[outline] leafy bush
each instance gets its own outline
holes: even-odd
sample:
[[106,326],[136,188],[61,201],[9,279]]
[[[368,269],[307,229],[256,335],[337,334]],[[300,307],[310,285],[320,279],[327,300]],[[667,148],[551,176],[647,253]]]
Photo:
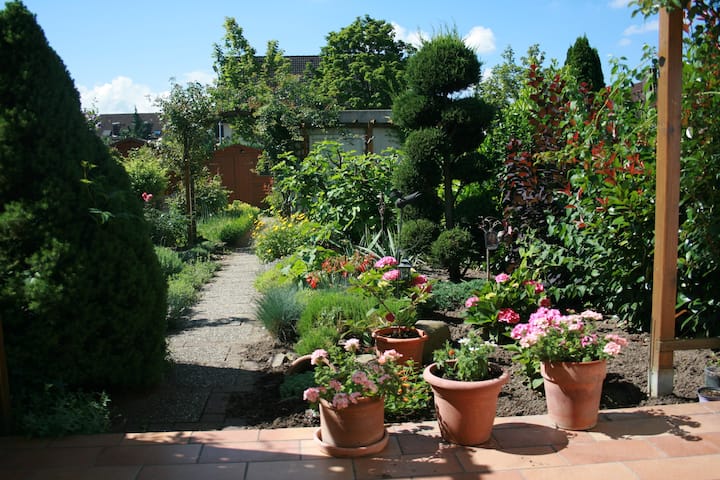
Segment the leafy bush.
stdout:
[[314,371],[310,370],[305,372],[286,376],[279,388],[281,399],[302,399],[304,390],[315,385]]
[[0,13],[0,99],[0,152],[0,308],[11,384],[20,385],[31,381],[64,384],[72,388],[144,387],[161,380],[166,352],[166,285],[143,218],[143,203],[131,189],[130,179],[122,166],[112,157],[106,145],[91,131],[81,110],[78,94],[61,60],[49,45],[33,14],[19,2],[9,2]]
[[474,254],[473,247],[473,238],[469,232],[459,227],[456,227],[450,230],[443,231],[431,247],[431,254],[434,262],[447,269],[450,279],[457,282],[462,277],[461,271],[463,267],[469,264]]
[[261,321],[267,330],[274,336],[282,341],[292,341],[295,337],[295,326],[303,310],[303,306],[299,299],[296,288],[292,287],[282,287],[280,288],[271,288],[256,302],[255,311],[256,318]]
[[183,262],[178,254],[173,250],[167,247],[155,246],[155,251],[163,274],[166,279],[175,274],[179,273],[183,268]]
[[178,210],[172,207],[167,210],[163,210],[152,207],[148,203],[144,210],[144,216],[150,227],[150,236],[153,244],[168,247],[177,247],[184,246],[187,242],[187,218]]
[[367,313],[374,305],[373,300],[352,294],[344,290],[317,290],[308,295],[308,299],[296,326],[298,341],[295,347],[296,352],[300,354],[310,353],[316,349],[336,345],[341,336],[346,335],[360,337],[366,334],[368,324]]
[[308,221],[304,215],[299,214],[283,219],[273,219],[268,223],[261,221],[257,222],[253,233],[255,254],[263,261],[268,262],[292,254],[301,246],[318,245],[326,236],[324,229],[317,223]]
[[409,220],[403,223],[399,241],[402,251],[407,254],[417,256],[421,256],[430,253],[431,246],[433,242],[437,237],[439,232],[439,228],[436,222],[433,222],[427,219],[418,219],[416,220]]
[[109,397],[104,393],[69,392],[62,388],[48,384],[40,391],[32,393],[24,393],[16,400],[15,411],[17,432],[32,437],[56,437],[74,434],[93,434],[106,432],[110,426]]
[[226,210],[223,214],[202,218],[198,224],[198,232],[204,238],[225,244],[231,247],[242,246],[246,246],[252,231],[256,217],[250,213],[231,213]]
[[184,265],[182,271],[170,277],[168,281],[168,310],[167,315],[169,325],[174,328],[178,326],[181,319],[187,312],[197,301],[201,287],[211,279],[219,266],[216,262],[208,261],[193,261]]
[[422,308],[432,311],[454,311],[464,307],[466,300],[471,296],[473,291],[481,289],[484,284],[487,283],[485,279],[472,279],[474,280],[464,281],[458,283],[446,281],[438,281],[433,286],[433,294]]
[[138,199],[144,193],[149,193],[158,198],[162,196],[166,191],[168,186],[168,172],[162,165],[160,158],[156,155],[151,147],[145,146],[140,148],[131,150],[128,154],[127,158],[123,161],[123,165],[130,178],[131,187]]

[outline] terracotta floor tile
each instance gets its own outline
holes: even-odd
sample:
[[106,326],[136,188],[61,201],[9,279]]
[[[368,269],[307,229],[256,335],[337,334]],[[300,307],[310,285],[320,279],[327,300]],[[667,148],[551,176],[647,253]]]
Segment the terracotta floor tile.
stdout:
[[192,443],[215,444],[220,443],[233,443],[249,441],[257,441],[260,431],[256,429],[232,429],[228,430],[211,431],[197,432],[192,432],[190,436],[189,442]]
[[669,435],[648,438],[647,441],[663,452],[667,456],[671,457],[678,456],[690,456],[712,454],[720,453],[720,446],[711,439],[705,438],[701,436],[684,437]]
[[0,468],[33,469],[40,467],[48,468],[53,467],[89,467],[95,464],[96,460],[103,450],[103,447],[60,447],[56,448],[34,449],[3,449],[0,453]]
[[391,424],[386,427],[390,433],[409,433],[433,436],[439,435],[439,428],[436,421],[427,421],[423,422],[411,423]]
[[[568,444],[571,433],[546,426],[519,422],[515,424],[506,424],[504,428],[498,428],[493,430],[493,437],[500,448],[511,448],[535,446],[552,445],[564,446]],[[509,428],[510,425],[515,425],[517,428]]]
[[265,480],[274,479],[297,480],[353,480],[353,467],[352,460],[348,459],[340,459],[330,458],[328,459],[307,460],[299,461],[265,462],[249,463],[246,475],[245,480]]
[[202,447],[201,445],[130,445],[105,448],[101,454],[97,457],[97,465],[168,465],[177,464],[196,463]]
[[225,463],[250,462],[283,461],[300,460],[300,440],[290,440],[288,441],[268,441],[215,444],[204,445],[202,452],[200,456],[199,463]]
[[568,465],[567,461],[562,457],[550,446],[536,446],[498,450],[498,449],[473,447],[460,450],[456,454],[461,464],[466,471],[485,472],[508,469],[514,469]]
[[[137,465],[132,466],[117,466],[101,467],[79,468],[65,468],[39,469],[21,478],[35,480],[96,480],[100,479],[105,480],[135,480],[141,467]],[[3,480],[10,480],[14,477],[5,477],[3,474]]]
[[539,468],[521,471],[522,475],[525,480],[546,480],[569,479],[596,480],[636,480],[636,476],[631,470],[621,463],[603,463],[605,464],[583,465],[567,466],[544,468]]
[[[314,440],[300,440],[301,460],[309,460],[321,458],[329,458],[330,456],[323,451],[321,449],[320,445]],[[397,457],[401,456],[403,452],[401,450],[395,435],[390,435],[387,445],[384,450],[376,454],[377,457]]]
[[358,458],[354,460],[356,480],[362,480],[383,478],[412,477],[445,475],[464,472],[456,457],[451,453],[434,455],[404,455],[400,457],[386,458]]
[[514,417],[496,417],[494,424],[494,429],[501,428],[515,428],[516,423],[531,424],[555,428],[555,426],[547,415],[528,415],[530,416]]
[[559,450],[559,454],[571,464],[575,465],[614,462],[620,461],[659,458],[665,455],[648,442],[641,440],[617,440],[610,442],[602,442],[602,445],[594,444],[573,444],[563,449]]
[[667,417],[659,416],[651,416],[638,419],[628,419],[616,421],[611,421],[599,423],[589,432],[596,441],[614,440],[623,439],[637,439],[651,436],[667,434],[677,430]]
[[271,429],[260,430],[258,440],[261,441],[288,440],[298,440],[311,439],[313,438],[313,434],[317,427],[304,427],[302,428]]
[[675,457],[651,460],[645,460],[630,462],[624,462],[626,466],[636,473],[638,479],[659,480],[691,479],[694,480],[717,480],[720,476],[720,455],[707,455],[688,458]]
[[234,480],[243,479],[247,465],[244,463],[234,463],[230,464],[207,464],[177,465],[147,466],[143,467],[140,473],[137,477],[137,480]]
[[720,415],[712,414],[699,414],[697,415],[677,416],[669,417],[669,421],[681,431],[690,434],[697,434],[709,432],[720,432]]
[[505,471],[483,472],[468,472],[449,475],[445,475],[428,477],[412,477],[412,480],[526,480],[519,471],[503,470]]
[[126,433],[122,443],[124,445],[151,444],[187,444],[191,436],[191,432],[185,431],[179,432],[155,432],[133,433]]
[[412,433],[400,433],[393,435],[397,440],[403,454],[432,454],[450,445],[443,440],[439,432],[437,432],[432,435],[428,435],[426,434],[420,435]]
[[48,446],[50,442],[48,439],[38,438],[30,438],[15,436],[0,436],[0,449],[15,448],[44,448]]

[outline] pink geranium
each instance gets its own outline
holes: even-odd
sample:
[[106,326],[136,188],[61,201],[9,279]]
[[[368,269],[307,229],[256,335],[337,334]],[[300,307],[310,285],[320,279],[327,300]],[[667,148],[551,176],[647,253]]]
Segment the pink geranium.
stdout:
[[498,283],[503,283],[507,281],[511,278],[510,275],[509,275],[505,273],[502,273],[495,276],[495,282]]
[[384,256],[375,262],[374,266],[376,269],[380,269],[385,267],[388,266],[394,266],[398,264],[398,262],[396,258],[392,256]]
[[498,321],[503,323],[510,324],[517,324],[520,320],[520,315],[511,308],[504,308],[499,311],[498,316]]
[[382,280],[387,281],[397,281],[400,277],[400,271],[396,269],[395,269],[385,272],[382,276]]
[[479,298],[476,296],[472,296],[465,300],[465,307],[468,308],[469,308],[475,305],[479,302]]

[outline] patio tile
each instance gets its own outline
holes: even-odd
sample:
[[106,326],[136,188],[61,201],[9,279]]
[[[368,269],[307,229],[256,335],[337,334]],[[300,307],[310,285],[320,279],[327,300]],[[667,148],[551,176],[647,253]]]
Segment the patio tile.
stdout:
[[185,444],[189,443],[191,432],[183,431],[178,432],[153,432],[131,433],[126,433],[122,442],[123,445],[154,444]]
[[566,466],[534,469],[528,470],[522,470],[522,478],[526,480],[551,480],[564,479],[601,480],[636,480],[635,474],[627,467],[620,463],[606,463],[602,464]]
[[202,452],[199,459],[199,463],[226,463],[280,461],[300,460],[300,440],[289,440],[287,441],[267,441],[213,444],[204,445]]
[[243,463],[234,463],[230,464],[205,464],[177,465],[145,466],[137,477],[137,480],[196,480],[200,479],[205,480],[235,480],[242,479],[245,473],[247,464]]
[[[321,458],[329,458],[331,456],[322,451],[320,445],[314,440],[301,440],[300,444],[302,460],[307,460]],[[398,443],[397,437],[394,435],[390,435],[387,446],[380,452],[375,455],[377,457],[398,457],[402,455],[402,452]]]
[[568,444],[568,439],[570,434],[563,430],[529,423],[518,422],[511,424],[505,424],[504,428],[498,428],[493,430],[493,437],[500,448],[510,448],[536,446],[551,445],[563,446]]
[[470,447],[460,450],[456,454],[461,464],[466,471],[481,472],[487,472],[499,470],[544,467],[563,465],[567,465],[568,461],[561,457],[551,446],[532,446],[534,447],[511,448],[501,450],[489,448]]
[[227,430],[213,431],[191,432],[189,442],[192,443],[214,444],[221,443],[233,443],[249,441],[257,441],[260,431],[256,429],[229,429]]
[[433,455],[403,455],[399,457],[367,458],[358,458],[354,460],[356,480],[365,480],[383,478],[412,477],[445,475],[463,472],[462,467],[455,456],[451,453],[440,453]]
[[589,433],[597,441],[624,439],[638,439],[657,435],[668,434],[677,429],[669,422],[668,417],[660,416],[642,416],[639,418],[628,417],[633,414],[627,413],[625,418],[621,420],[602,422],[597,424]]
[[245,480],[287,479],[298,480],[344,480],[353,479],[353,467],[352,460],[348,459],[341,459],[330,458],[324,459],[293,461],[249,463]]
[[699,436],[685,437],[669,435],[665,435],[646,439],[647,441],[661,451],[667,456],[671,457],[678,456],[693,456],[720,453],[720,446],[710,439],[703,438],[703,436]]
[[[412,477],[413,480],[525,480],[521,473],[517,471],[503,470],[505,471],[483,472],[469,472],[446,475],[427,477]],[[400,480],[404,479],[396,479]]]
[[409,433],[397,433],[393,435],[397,440],[400,448],[403,454],[431,454],[450,445],[444,441],[439,432],[433,432],[432,434],[424,433],[425,434]]
[[283,440],[300,439],[313,439],[313,434],[317,427],[300,427],[302,428],[270,429],[260,430],[258,440],[261,441]]
[[[17,478],[36,480],[96,480],[100,479],[105,480],[136,480],[139,471],[141,467],[137,465],[131,466],[115,466],[101,467],[79,468],[61,468],[39,469],[32,472],[28,472],[26,476]],[[13,480],[15,477],[5,477],[3,473],[3,480]]]
[[152,465],[196,463],[202,447],[201,445],[177,445],[169,444],[167,445],[134,445],[110,447],[104,449],[97,459],[97,465]]
[[663,453],[648,442],[641,440],[618,440],[611,442],[603,442],[601,446],[594,444],[573,444],[559,451],[559,454],[571,464],[577,465],[624,461],[630,460],[647,459],[663,457]]
[[50,440],[48,445],[51,447],[90,447],[97,446],[97,447],[118,445],[122,442],[125,435],[122,433],[112,433],[110,434],[84,435],[76,435]]
[[46,467],[88,467],[94,465],[96,460],[103,450],[103,447],[57,447],[59,448],[31,449],[3,449],[0,453],[0,472],[3,468],[28,469],[34,469],[39,466]]
[[705,456],[696,456],[691,459],[678,457],[649,460],[642,460],[631,462],[625,462],[625,465],[634,472],[639,480],[678,479],[709,480],[718,478],[718,466],[720,466],[720,455],[707,455]]

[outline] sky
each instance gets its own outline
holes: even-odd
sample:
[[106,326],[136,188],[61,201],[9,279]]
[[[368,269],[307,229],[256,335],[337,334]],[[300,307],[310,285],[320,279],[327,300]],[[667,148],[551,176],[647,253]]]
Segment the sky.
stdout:
[[646,19],[640,15],[634,16],[627,0],[233,0],[127,0],[114,2],[91,0],[22,0],[28,9],[34,13],[51,46],[63,60],[81,96],[82,106],[102,114],[157,111],[156,99],[169,91],[174,83],[198,82],[209,85],[214,81],[213,46],[223,41],[225,17],[234,18],[252,47],[261,55],[265,53],[268,41],[277,40],[285,55],[318,55],[330,32],[337,32],[364,15],[391,23],[398,38],[418,45],[419,36],[429,39],[435,34],[451,29],[456,30],[477,53],[483,65],[483,75],[491,74],[492,67],[502,62],[501,53],[510,45],[518,62],[531,45],[538,44],[548,60],[554,59],[563,64],[568,50],[582,34],[586,36],[601,58],[606,82],[611,81],[610,58],[623,58],[631,68],[640,64],[645,44],[656,46],[658,37],[657,18]]

